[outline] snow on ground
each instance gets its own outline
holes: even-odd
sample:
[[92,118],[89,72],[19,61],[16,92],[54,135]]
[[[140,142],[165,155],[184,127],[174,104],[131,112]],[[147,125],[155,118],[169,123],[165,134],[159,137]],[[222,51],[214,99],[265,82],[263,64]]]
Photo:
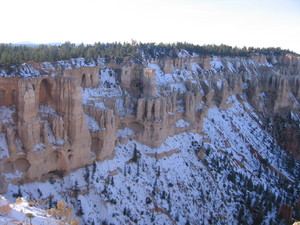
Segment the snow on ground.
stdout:
[[225,67],[223,65],[220,58],[215,56],[213,58],[212,56],[211,63],[212,69],[217,70],[217,71],[222,69],[223,68]]
[[17,178],[21,178],[24,174],[20,171],[16,170],[15,172],[11,173],[5,173],[4,175],[7,181],[9,182],[9,181]]
[[[24,224],[28,224],[31,222],[32,225],[36,225],[49,224],[54,225],[65,224],[61,221],[59,221],[51,217],[46,211],[36,207],[28,202],[27,198],[22,198],[19,202],[13,203],[11,203],[6,199],[2,196],[0,196],[0,224]],[[32,218],[30,222],[28,215],[32,215]]]
[[148,68],[150,68],[155,69],[156,73],[156,83],[157,87],[162,87],[160,88],[165,89],[166,86],[170,86],[172,91],[173,90],[179,90],[182,92],[186,92],[187,90],[185,86],[185,81],[189,81],[192,83],[197,83],[197,78],[196,78],[199,72],[197,71],[201,70],[200,66],[196,63],[192,63],[191,66],[191,70],[186,69],[182,70],[178,69],[179,68],[174,68],[173,73],[164,73],[160,67],[161,66],[152,63],[148,63]]
[[[54,63],[50,62],[44,62],[40,63],[39,68],[45,72],[41,72],[35,68],[35,65],[31,63],[24,63],[20,65],[16,66],[11,66],[11,70],[14,72],[8,74],[6,70],[2,69],[1,71],[0,69],[0,76],[5,77],[13,77],[17,75],[20,75],[27,78],[29,77],[42,75],[46,73],[51,73],[58,70],[78,68],[81,67],[93,67],[98,65],[96,64],[104,65],[105,61],[106,60],[102,58],[98,58],[96,61],[92,59],[88,60],[83,58],[72,58],[74,59],[66,60],[61,60]],[[52,76],[55,76],[55,73],[53,73]]]
[[51,64],[53,63],[48,62],[44,62],[40,64],[41,69],[48,73],[49,73],[55,70],[55,67]]
[[42,151],[46,151],[46,147],[45,144],[41,143],[39,143],[35,145],[32,150],[34,153],[35,151],[37,155],[38,154]]
[[[211,191],[210,186],[215,182],[208,172],[199,177],[198,174],[201,170],[206,170],[204,165],[199,162],[194,152],[191,148],[191,141],[201,141],[200,134],[184,133],[167,139],[160,148],[152,149],[135,141],[131,141],[116,148],[116,157],[112,160],[108,160],[101,163],[96,163],[96,170],[93,175],[93,165],[88,169],[89,177],[91,183],[88,188],[85,179],[82,178],[87,174],[87,169],[81,169],[69,175],[62,180],[57,180],[53,185],[48,182],[42,183],[34,183],[25,185],[23,191],[30,191],[35,195],[38,187],[42,192],[44,197],[54,195],[56,200],[63,197],[66,189],[78,186],[80,190],[89,189],[89,193],[85,195],[78,195],[77,201],[71,200],[78,203],[79,200],[84,213],[83,217],[86,223],[91,224],[92,222],[98,224],[105,219],[114,224],[126,224],[130,221],[138,221],[139,224],[160,224],[164,222],[171,225],[173,220],[177,220],[180,224],[184,223],[188,220],[195,222],[194,218],[200,219],[203,215],[209,218],[211,210],[216,210],[222,206],[222,195],[220,190]],[[170,156],[158,161],[153,157],[147,155],[173,150],[180,149],[181,153]],[[133,155],[132,149],[136,147],[141,154],[141,157],[138,164],[135,163],[127,164],[126,161],[130,160]],[[212,198],[213,195],[214,200],[208,204],[199,212],[199,208],[203,203],[201,199]],[[233,219],[228,210],[234,207],[233,203],[228,205],[220,211]],[[204,189],[203,195],[199,195],[200,186]],[[162,212],[158,213],[151,212],[156,208]],[[62,184],[65,186],[64,190],[60,188]],[[176,170],[177,166],[182,169],[180,171]],[[10,190],[14,191],[16,187],[11,187]],[[184,203],[180,200],[184,198]],[[192,176],[185,176],[189,174]]]
[[9,157],[9,153],[6,139],[6,134],[2,133],[0,133],[0,159],[3,159],[5,157]]
[[217,83],[217,86],[220,90],[222,87],[222,80],[220,79],[218,79],[216,85]]
[[148,63],[148,68],[155,69],[156,73],[156,86],[164,86],[168,84],[168,79],[166,79],[167,77],[161,69],[160,66],[153,63]]
[[179,53],[176,55],[180,58],[182,58],[191,57],[190,53],[187,51],[183,49],[180,49]]
[[57,67],[60,68],[65,69],[69,69],[83,67],[91,67],[96,66],[95,61],[91,59],[92,60],[87,60],[83,58],[74,58],[70,60],[65,60],[57,61]]
[[0,109],[0,119],[3,124],[9,123],[13,123],[13,117],[12,117],[15,112],[16,112],[15,107],[15,106],[8,107],[6,106],[1,106]]
[[[300,122],[300,120],[298,116],[298,115],[291,111],[291,116],[292,120],[297,121],[295,122]],[[299,123],[299,125],[300,125],[300,124]]]
[[123,93],[115,77],[116,75],[114,70],[110,69],[102,69],[99,75],[100,83],[99,87],[93,88],[95,87],[83,88],[82,91],[82,103],[85,104],[89,104],[101,109],[107,109],[106,105],[105,107],[104,99],[113,98],[117,105],[119,110],[123,112],[123,101],[121,98]]
[[[242,157],[238,153],[242,152],[243,156],[248,152],[251,154],[249,151],[246,151],[251,146],[259,152],[264,158],[270,160],[273,166],[279,167],[276,163],[276,155],[275,155],[269,151],[270,143],[274,142],[273,138],[266,132],[262,130],[261,126],[261,122],[258,117],[254,110],[247,102],[243,104],[235,100],[235,104],[227,110],[223,111],[217,108],[216,106],[209,110],[208,116],[205,120],[204,126],[203,128],[205,133],[214,134],[210,137],[215,148],[219,148],[224,151],[228,150],[229,152],[234,154],[237,159],[241,161]],[[228,147],[226,147],[224,142],[219,140],[227,140],[229,143]],[[248,170],[255,169],[252,164],[250,164]],[[281,154],[285,154],[283,150],[281,150]],[[249,154],[249,158],[251,158]]]
[[201,72],[202,70],[199,64],[197,63],[191,63],[191,69],[193,74],[198,74],[200,70]]
[[233,62],[227,61],[226,60],[226,65],[227,69],[231,72],[236,72],[234,67],[232,63]]
[[31,64],[24,63],[19,70],[19,74],[22,76],[26,77],[35,76],[41,75],[40,72],[33,68],[35,67]]
[[99,131],[100,129],[98,122],[92,117],[87,115],[88,114],[84,114],[87,121],[88,127],[90,131],[95,132]]
[[187,91],[185,84],[181,83],[176,83],[174,84],[170,84],[171,90],[175,92],[179,91],[183,93]]
[[97,102],[94,104],[97,108],[105,110],[106,109],[108,109],[104,106],[106,105],[102,102]]
[[102,69],[100,73],[100,82],[101,82],[100,86],[104,88],[116,88],[117,84],[117,82],[115,78],[115,74],[114,70],[110,69]]
[[[83,91],[82,96],[82,100],[83,104],[87,104],[90,101],[97,102],[102,97],[111,98],[116,97],[120,97],[122,96],[121,91],[119,88],[112,89],[102,88],[84,88]],[[103,107],[102,103],[100,106],[101,107]]]
[[[113,159],[102,162],[96,162],[92,165],[73,172],[61,179],[53,179],[40,183],[23,184],[20,188],[24,195],[30,194],[33,198],[48,200],[53,196],[53,201],[65,200],[69,204],[73,206],[78,215],[83,213],[81,220],[81,224],[100,224],[105,221],[115,224],[128,224],[132,223],[143,224],[184,224],[188,222],[192,224],[239,224],[239,218],[243,218],[249,224],[254,223],[249,210],[257,199],[263,198],[256,190],[263,186],[263,191],[279,196],[290,201],[289,193],[283,188],[275,172],[270,172],[271,168],[281,173],[290,182],[296,181],[295,176],[283,165],[288,157],[269,134],[262,129],[262,121],[250,104],[239,102],[235,96],[230,96],[227,102],[234,104],[225,111],[215,107],[210,109],[204,121],[202,133],[181,133],[168,138],[157,148],[152,148],[134,140],[135,132],[126,127],[118,131],[118,138],[128,138],[127,143],[119,143],[115,149],[115,155]],[[121,89],[117,81],[115,72],[110,69],[102,69],[99,74],[100,86],[96,88],[82,88],[82,104],[91,104],[101,109],[107,109],[103,98],[113,98],[120,114],[125,112]],[[197,63],[190,65],[192,70],[181,70],[174,68],[173,73],[165,74],[159,66],[155,64],[148,63],[148,67],[156,70],[156,85],[164,90],[166,86],[183,92],[187,91],[186,81],[194,83],[199,81],[198,72],[202,70]],[[226,64],[217,57],[212,57],[212,70],[218,71],[224,67],[231,71],[235,71],[233,64],[229,60]],[[92,61],[87,62],[82,59],[75,59],[68,62],[62,61],[57,64],[61,67],[70,68],[85,65],[94,65]],[[0,117],[3,123],[12,123],[14,108],[0,107]],[[97,131],[101,129],[97,121],[92,117],[85,115],[90,131]],[[255,70],[249,65],[257,65],[252,61],[243,59],[236,63],[237,68],[244,66],[249,73]],[[12,200],[18,191],[18,186],[10,185],[7,197]],[[272,219],[280,204],[272,210],[265,212],[267,224]],[[56,115],[54,110],[48,107],[42,106],[40,110],[41,115],[46,114]],[[186,121],[180,118],[175,124],[176,127],[186,127],[191,125]],[[239,216],[240,208],[247,204],[243,201],[250,198],[250,206],[242,209],[247,217]],[[19,171],[12,174],[5,174],[8,179],[19,177],[23,174]],[[180,99],[177,103],[177,111],[184,112],[184,104]],[[0,134],[0,148],[5,147],[5,134]],[[51,64],[43,63],[44,69],[52,70]],[[56,141],[50,131],[49,139],[52,143]],[[134,153],[136,149],[140,156],[134,160]],[[9,153],[5,150],[0,155],[0,159]],[[198,158],[200,149],[204,155],[202,159]],[[221,79],[215,84],[221,89]],[[246,185],[252,185],[253,189],[246,189]],[[209,86],[209,80],[203,80]],[[27,75],[31,73],[28,67]],[[105,61],[98,60],[99,64]],[[261,100],[265,97],[261,94]]]
[[[288,179],[293,180],[293,176],[283,166],[286,155],[282,149],[272,147],[274,141],[270,135],[262,130],[259,119],[253,108],[245,103],[240,103],[234,95],[229,98],[234,104],[225,111],[214,107],[209,110],[208,116],[204,121],[202,134],[192,133],[181,133],[168,138],[157,148],[152,148],[133,140],[134,132],[127,128],[118,131],[118,138],[128,138],[127,143],[118,145],[115,149],[115,155],[113,159],[95,163],[89,167],[83,168],[71,173],[64,178],[40,183],[33,183],[22,185],[21,189],[22,193],[31,193],[34,199],[46,199],[54,195],[53,201],[64,200],[75,208],[75,213],[82,212],[81,224],[100,224],[104,221],[115,224],[127,224],[131,223],[146,224],[178,224],[184,224],[188,221],[192,224],[238,224],[239,218],[239,210],[242,206],[246,216],[241,217],[249,224],[253,223],[249,208],[245,208],[245,201],[249,198],[254,200],[263,198],[259,192],[260,188],[274,196],[285,198],[290,198],[285,189],[280,188],[280,180],[276,174],[268,172],[267,168],[262,168],[258,155],[266,160],[265,164],[271,166],[285,175]],[[265,212],[265,221],[270,222],[278,210],[279,204],[273,210]],[[7,197],[13,199],[12,195],[18,192],[18,186],[10,185]],[[195,155],[201,148],[205,148],[205,159],[201,160]],[[133,161],[135,148],[140,155],[135,162]],[[176,125],[187,125],[187,121],[179,120]],[[245,189],[249,184],[251,179],[253,189]]]
[[127,128],[121,129],[119,129],[117,134],[118,136],[118,137],[122,138],[131,137],[129,136],[134,136],[135,132],[134,134],[134,131],[126,127]]
[[49,114],[53,116],[58,116],[58,115],[55,110],[51,108],[48,106],[44,105],[40,105],[40,109],[39,114],[40,112],[42,116],[45,115]]
[[191,124],[186,121],[182,119],[178,120],[175,124],[176,127],[186,127],[191,126],[189,125]]

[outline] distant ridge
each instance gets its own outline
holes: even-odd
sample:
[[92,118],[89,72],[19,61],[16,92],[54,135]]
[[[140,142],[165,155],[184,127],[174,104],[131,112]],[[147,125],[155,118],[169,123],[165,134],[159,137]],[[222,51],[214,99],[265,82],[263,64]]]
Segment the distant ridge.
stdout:
[[26,41],[22,42],[16,43],[10,43],[11,45],[16,46],[20,46],[24,45],[30,47],[36,47],[40,45],[45,45],[54,46],[58,46],[64,44],[60,42],[46,43],[37,43]]
[[41,44],[29,42],[19,42],[21,43],[9,44],[1,44],[0,53],[0,68],[2,67],[20,64],[32,60],[36,62],[40,62],[64,60],[75,58],[95,59],[100,58],[117,58],[121,60],[128,57],[137,61],[141,61],[145,59],[160,59],[166,56],[173,58],[180,57],[181,52],[186,52],[183,54],[198,55],[221,56],[246,57],[250,57],[253,55],[270,55],[277,56],[287,54],[297,54],[287,49],[282,49],[279,47],[260,48],[248,47],[239,48],[222,44],[220,45],[197,45],[185,42],[183,43],[179,42],[170,44],[142,43],[133,42],[131,43],[103,43],[99,42],[92,45],[86,44],[77,44],[69,42],[62,43],[55,43]]

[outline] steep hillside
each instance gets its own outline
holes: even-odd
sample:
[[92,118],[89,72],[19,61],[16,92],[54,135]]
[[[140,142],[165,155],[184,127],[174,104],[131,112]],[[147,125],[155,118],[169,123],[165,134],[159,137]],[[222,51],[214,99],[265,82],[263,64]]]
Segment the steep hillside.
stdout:
[[74,225],[78,224],[79,220],[71,220],[72,213],[72,209],[63,202],[62,201],[58,203],[57,208],[51,208],[51,210],[47,210],[43,209],[45,205],[44,201],[38,200],[40,201],[35,201],[32,199],[27,200],[27,198],[17,198],[16,203],[10,203],[7,199],[0,195],[0,224],[33,224],[38,224],[36,225],[47,224],[60,225],[69,224]]
[[[279,209],[282,203],[296,203],[299,192],[299,163],[289,161],[294,160],[278,147],[276,142],[261,126],[262,121],[248,103],[240,103],[235,97],[231,97],[232,106],[225,111],[214,107],[208,111],[208,118],[204,119],[203,133],[183,133],[167,138],[159,148],[151,148],[131,139],[135,132],[127,128],[119,131],[119,135],[128,142],[115,147],[116,155],[113,159],[95,163],[91,166],[79,170],[61,179],[56,179],[41,183],[32,183],[21,186],[21,193],[29,193],[36,199],[54,197],[54,202],[63,199],[77,209],[77,215],[82,215],[82,223],[98,224],[105,220],[115,224],[126,224],[133,222],[140,224],[172,224],[176,223],[183,224],[188,221],[192,224],[258,224],[263,221],[267,224],[278,224],[278,217]],[[18,193],[18,186],[10,186],[8,196]]]
[[150,58],[144,54],[142,63],[124,58],[122,62],[102,59],[94,60],[75,59],[50,63],[29,63],[15,67],[11,73],[2,69],[1,99],[0,115],[1,119],[0,190],[11,201],[20,194],[47,202],[65,201],[74,208],[73,217],[78,217],[82,224],[99,224],[107,222],[113,224],[187,224],[283,224],[299,217],[299,199],[300,117],[300,58],[295,55],[254,55],[250,57],[224,57],[199,55],[182,49],[176,49],[176,57]]

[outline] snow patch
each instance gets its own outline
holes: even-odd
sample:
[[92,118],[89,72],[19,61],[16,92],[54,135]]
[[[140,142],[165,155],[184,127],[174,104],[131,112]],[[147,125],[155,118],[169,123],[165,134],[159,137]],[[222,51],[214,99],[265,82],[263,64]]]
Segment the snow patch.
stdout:
[[99,131],[100,129],[99,124],[93,117],[89,116],[86,114],[84,114],[87,121],[88,127],[90,131],[95,132]]
[[175,126],[181,128],[185,127],[189,127],[190,125],[191,124],[186,121],[182,119],[178,120],[175,124]]
[[211,60],[211,65],[213,69],[217,70],[221,70],[223,67],[224,69],[224,67],[222,63],[220,58],[219,57],[215,57],[215,55]]
[[5,157],[9,157],[8,145],[7,144],[6,138],[6,134],[2,133],[0,133],[0,159],[3,159]]
[[118,134],[117,132],[118,137],[123,138],[129,137],[134,135],[135,134],[134,131],[126,127],[126,128],[118,130]]
[[222,80],[218,79],[216,85],[217,83],[217,86],[220,90],[222,87]]
[[16,171],[12,173],[8,173],[4,174],[4,175],[7,180],[11,180],[15,179],[20,178],[23,176],[23,172],[22,172],[18,170],[16,170]]
[[[297,121],[295,122],[300,122],[300,120],[298,116],[298,115],[291,111],[290,114],[291,112],[291,116],[292,120]],[[300,124],[299,123],[299,125],[300,125]]]
[[3,124],[12,123],[13,123],[13,117],[12,117],[15,112],[15,106],[8,107],[6,106],[1,106],[0,109],[0,119]]
[[168,84],[168,80],[164,73],[158,65],[152,63],[148,63],[148,68],[155,69],[156,73],[156,85],[159,86],[164,86]]
[[115,88],[117,87],[117,83],[115,77],[115,72],[111,69],[102,69],[100,73],[100,77],[101,85],[102,88]]
[[49,114],[53,116],[58,116],[58,115],[55,110],[45,105],[40,105],[40,111],[38,111],[42,114]]
[[39,143],[35,145],[33,149],[33,152],[39,153],[41,151],[46,151],[46,147],[45,144],[41,143]]

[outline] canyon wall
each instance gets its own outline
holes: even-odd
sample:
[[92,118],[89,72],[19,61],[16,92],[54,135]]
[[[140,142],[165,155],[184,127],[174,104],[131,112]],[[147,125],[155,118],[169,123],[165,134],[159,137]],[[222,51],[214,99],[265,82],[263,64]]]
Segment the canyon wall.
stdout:
[[[231,106],[230,96],[237,96],[240,101],[247,101],[259,111],[271,116],[284,113],[292,112],[300,118],[299,112],[300,88],[299,57],[287,55],[275,58],[270,56],[255,56],[251,58],[205,57],[165,58],[151,61],[151,68],[147,67],[149,62],[138,63],[126,62],[119,64],[112,62],[99,66],[86,66],[64,69],[60,68],[52,69],[50,74],[25,77],[0,77],[0,102],[1,110],[0,135],[1,141],[0,168],[1,192],[5,192],[7,182],[16,183],[47,179],[53,176],[62,176],[74,169],[90,164],[95,160],[102,161],[114,157],[114,148],[121,142],[127,141],[121,135],[128,128],[132,134],[132,138],[151,147],[158,147],[167,137],[184,132],[201,132],[203,120],[207,115],[208,109],[216,105],[221,109],[226,109]],[[294,149],[293,151],[298,157],[299,153]],[[298,149],[298,145],[290,148]],[[288,136],[295,139],[293,135]]]

